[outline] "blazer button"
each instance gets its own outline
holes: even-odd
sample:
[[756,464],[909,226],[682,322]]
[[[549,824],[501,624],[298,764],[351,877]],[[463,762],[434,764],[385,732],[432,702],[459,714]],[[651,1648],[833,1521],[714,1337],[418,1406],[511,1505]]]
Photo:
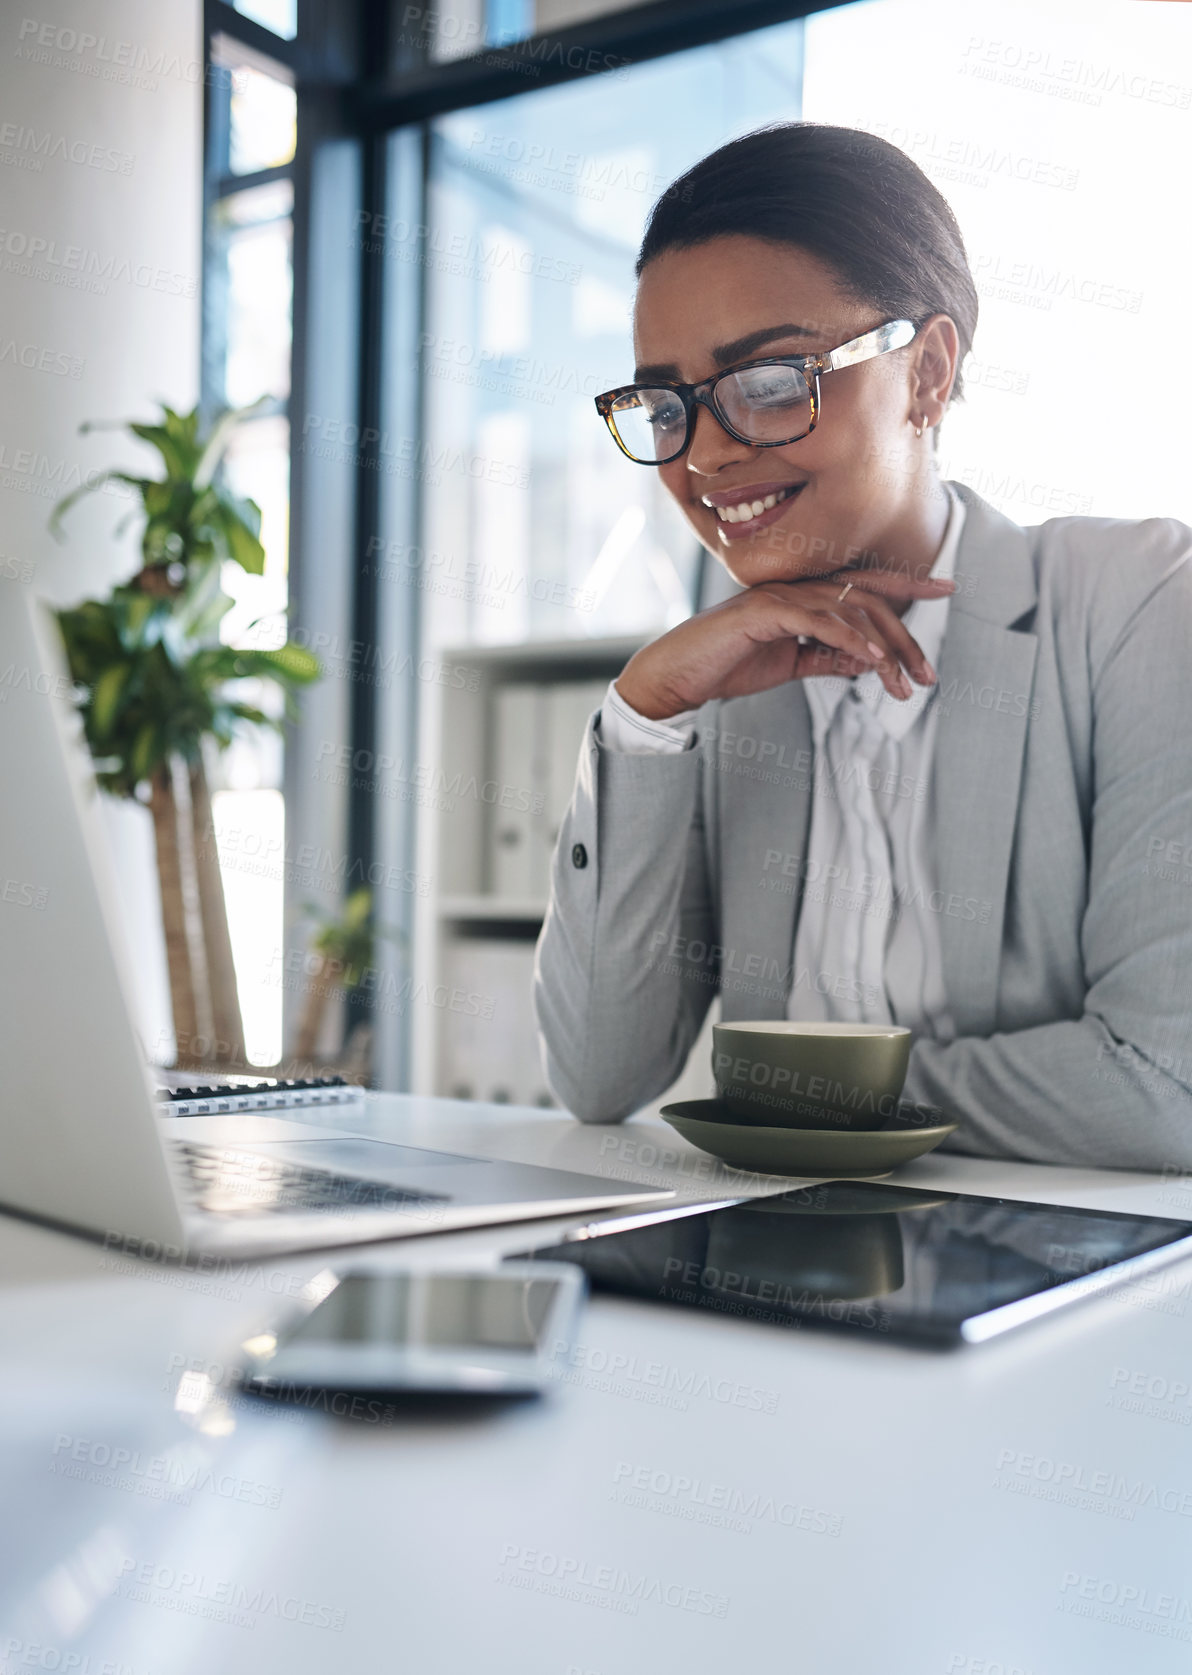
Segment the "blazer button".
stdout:
[[576,843],[571,850],[571,857],[573,865],[576,869],[582,869],[586,867],[588,862],[588,856],[585,846],[581,843]]

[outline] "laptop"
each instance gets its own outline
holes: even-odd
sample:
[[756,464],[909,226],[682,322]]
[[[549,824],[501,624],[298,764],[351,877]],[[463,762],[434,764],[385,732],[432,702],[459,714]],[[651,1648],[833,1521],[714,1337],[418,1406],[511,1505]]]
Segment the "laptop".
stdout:
[[[106,1237],[143,1254],[252,1256],[582,1212],[674,1198],[671,1191],[546,1167],[512,1164],[380,1140],[269,1113],[300,1101],[304,1089],[292,1084],[255,1089],[249,1080],[230,1098],[192,1088],[173,1107],[190,1115],[165,1115],[132,1019],[130,965],[91,764],[56,623],[25,586],[0,581],[0,1203],[0,1208]],[[370,1097],[331,1082],[308,1089],[311,1100],[333,1103],[342,1121],[345,1099]]]

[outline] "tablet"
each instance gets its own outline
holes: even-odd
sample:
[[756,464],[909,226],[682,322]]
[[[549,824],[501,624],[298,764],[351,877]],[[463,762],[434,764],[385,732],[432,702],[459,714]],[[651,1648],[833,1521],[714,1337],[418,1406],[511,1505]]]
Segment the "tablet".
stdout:
[[628,1214],[588,1224],[554,1245],[519,1253],[520,1259],[571,1261],[585,1270],[593,1289],[783,1327],[823,1326],[864,1333],[871,1338],[945,1346],[982,1341],[1096,1292],[1133,1285],[1143,1306],[1176,1308],[1172,1300],[1192,1291],[1192,1275],[1159,1274],[1154,1270],[1192,1252],[1192,1222],[862,1182],[829,1182],[773,1196]]

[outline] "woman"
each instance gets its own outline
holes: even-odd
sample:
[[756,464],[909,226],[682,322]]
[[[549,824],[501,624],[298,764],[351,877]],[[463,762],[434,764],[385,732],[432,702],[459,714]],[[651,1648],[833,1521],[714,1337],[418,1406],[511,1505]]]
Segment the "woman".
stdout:
[[679,179],[654,206],[637,264],[634,383],[597,400],[619,446],[660,476],[696,535],[743,590],[668,632],[632,657],[589,728],[557,853],[534,995],[551,1086],[581,1121],[616,1122],[664,1090],[681,1070],[715,992],[725,1017],[895,1021],[914,1031],[905,1097],[939,1105],[959,1120],[955,1149],[1034,1160],[1154,1168],[1192,1166],[1192,531],[1176,521],[1063,517],[1022,530],[965,487],[939,481],[933,449],[977,325],[977,295],[954,216],[922,171],[893,146],[862,132],[802,123],[768,127],[724,145]]

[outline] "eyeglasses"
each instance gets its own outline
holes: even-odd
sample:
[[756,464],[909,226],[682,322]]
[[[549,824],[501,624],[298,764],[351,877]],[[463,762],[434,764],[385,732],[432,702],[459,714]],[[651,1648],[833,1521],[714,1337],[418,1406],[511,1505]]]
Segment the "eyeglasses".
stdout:
[[821,408],[819,378],[824,373],[860,363],[907,345],[919,329],[913,321],[892,320],[834,349],[810,356],[772,357],[748,362],[696,384],[632,384],[596,396],[595,404],[621,451],[636,463],[658,466],[672,462],[685,452],[693,435],[697,403],[706,406],[732,438],[755,447],[777,447],[799,440],[816,428]]

